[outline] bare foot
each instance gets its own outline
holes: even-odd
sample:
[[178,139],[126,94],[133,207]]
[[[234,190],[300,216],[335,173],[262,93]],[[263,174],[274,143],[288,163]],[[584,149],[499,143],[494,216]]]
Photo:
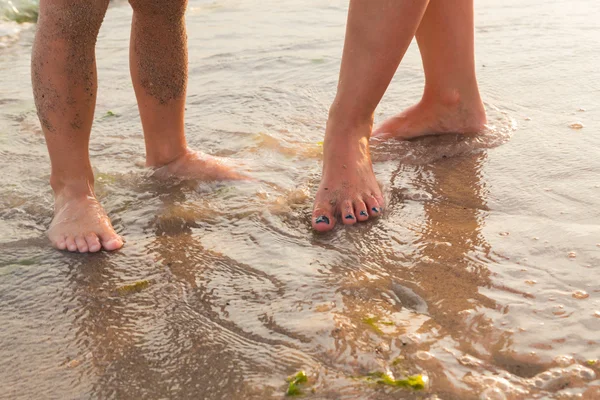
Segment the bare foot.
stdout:
[[339,217],[344,225],[350,225],[381,215],[384,205],[384,201],[381,190],[374,176],[369,152],[368,141],[373,124],[369,123],[349,129],[341,129],[329,120],[324,145],[324,159],[322,179],[316,196],[312,219],[312,227],[319,232],[332,230]]
[[232,168],[224,163],[221,159],[197,152],[188,149],[185,153],[167,164],[156,169],[155,174],[158,178],[176,177],[184,179],[195,179],[205,181],[247,180],[249,178],[237,172]]
[[67,196],[58,194],[55,199],[55,215],[49,228],[48,235],[53,245],[57,249],[83,253],[90,252],[98,252],[103,248],[110,251],[120,249],[123,245],[123,240],[114,230],[108,217],[103,208],[93,195],[81,196]]
[[485,107],[479,98],[469,103],[462,101],[457,92],[444,99],[438,97],[428,100],[423,99],[417,104],[407,109],[401,113],[387,120],[373,132],[373,138],[386,139],[394,138],[407,140],[422,136],[434,135],[450,133],[477,134],[485,127],[486,122]]

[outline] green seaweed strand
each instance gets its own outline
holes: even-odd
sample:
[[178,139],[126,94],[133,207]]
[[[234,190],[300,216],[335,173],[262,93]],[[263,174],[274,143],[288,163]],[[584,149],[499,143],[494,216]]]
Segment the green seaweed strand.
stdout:
[[139,292],[146,288],[150,285],[150,281],[146,280],[141,280],[143,281],[139,281],[132,284],[122,286],[116,289],[117,293],[122,294],[120,295],[125,295]]
[[405,379],[395,379],[388,374],[381,372],[375,372],[368,375],[376,378],[376,383],[390,386],[408,388],[415,390],[423,390],[426,385],[425,381],[422,375],[418,375],[410,376]]
[[296,374],[290,377],[285,380],[289,383],[288,388],[286,392],[286,396],[295,396],[303,394],[299,387],[299,384],[304,383],[308,381],[305,371],[301,371]]

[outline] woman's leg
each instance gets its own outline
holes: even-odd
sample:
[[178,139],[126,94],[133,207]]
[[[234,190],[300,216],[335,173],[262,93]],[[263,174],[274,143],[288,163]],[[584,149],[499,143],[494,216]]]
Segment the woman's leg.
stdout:
[[110,0],[81,1],[77,0],[40,0],[40,15],[32,53],[32,81],[36,106],[48,148],[51,164],[51,176],[50,181],[55,197],[55,213],[48,234],[53,245],[62,250],[85,252],[95,252],[101,249],[114,250],[123,246],[122,239],[116,234],[104,210],[95,198],[94,189],[94,178],[89,158],[88,147],[96,100],[97,84],[95,52],[96,38]]
[[337,94],[329,113],[324,144],[324,159],[322,180],[317,193],[311,222],[315,230],[324,231],[332,229],[339,215],[344,224],[353,224],[381,214],[384,204],[382,193],[373,173],[368,146],[372,128],[374,112],[415,34],[427,6],[428,0],[351,0]]
[[373,137],[409,139],[420,136],[444,133],[477,133],[483,128],[486,122],[485,110],[480,96],[475,72],[473,0],[431,0],[422,19],[416,34],[425,73],[425,87],[422,99],[419,103],[385,122],[373,133]]

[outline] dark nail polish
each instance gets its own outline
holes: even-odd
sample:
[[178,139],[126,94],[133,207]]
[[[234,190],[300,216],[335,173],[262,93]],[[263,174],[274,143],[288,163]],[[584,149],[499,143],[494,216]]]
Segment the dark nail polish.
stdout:
[[368,216],[368,213],[366,211],[362,210],[361,212],[360,210],[360,215],[363,216]]
[[380,210],[376,207],[373,207],[372,210],[373,212],[378,213],[379,211]]
[[318,216],[315,221],[317,224],[322,223],[329,224],[330,222],[329,218],[325,216]]
[[345,216],[345,219],[349,219],[352,220],[356,218],[351,214],[349,214]]

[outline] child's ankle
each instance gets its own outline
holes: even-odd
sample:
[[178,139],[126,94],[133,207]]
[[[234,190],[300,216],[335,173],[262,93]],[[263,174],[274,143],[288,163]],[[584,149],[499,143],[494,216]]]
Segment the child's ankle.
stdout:
[[54,193],[55,202],[62,202],[66,199],[94,197],[94,179],[92,175],[91,177],[83,177],[80,179],[62,179],[51,176],[50,183]]

